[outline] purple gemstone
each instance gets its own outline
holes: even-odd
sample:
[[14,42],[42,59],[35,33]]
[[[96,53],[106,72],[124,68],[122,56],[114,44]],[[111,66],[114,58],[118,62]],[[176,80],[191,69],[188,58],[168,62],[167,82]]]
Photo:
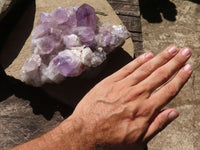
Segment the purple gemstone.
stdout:
[[42,23],[44,24],[40,24],[35,27],[32,33],[32,37],[34,38],[38,38],[46,35],[46,33],[47,35],[50,29],[50,24],[48,23]]
[[53,20],[53,18],[49,13],[45,13],[44,12],[40,13],[40,19],[41,23],[50,22],[54,21]]
[[57,29],[55,28],[51,28],[49,33],[49,37],[53,37],[51,38],[54,39],[56,41],[60,41],[60,38],[62,34],[62,30]]
[[97,19],[94,8],[86,4],[82,4],[84,5],[81,5],[78,9],[76,13],[77,22],[77,26],[84,26],[91,27],[95,32],[97,24]]
[[50,37],[42,37],[44,38],[40,39],[38,46],[39,52],[41,54],[50,54],[53,50],[55,48],[55,44],[54,40]]
[[106,47],[109,46],[109,45],[111,41],[112,36],[110,32],[105,28],[101,27],[103,28],[100,28],[99,35],[97,36],[98,38],[98,45],[102,47]]
[[71,7],[66,10],[68,15],[68,19],[66,24],[70,27],[76,27],[77,25],[76,12],[78,8],[75,8]]
[[81,41],[84,45],[89,46],[91,45],[93,41],[95,36],[95,32],[93,31],[91,27],[77,27],[75,32],[79,37]]
[[57,68],[62,75],[66,77],[71,73],[74,68],[73,67],[69,62],[73,61],[71,60],[73,59],[69,57],[67,58],[59,57],[54,60],[54,65],[58,67]]
[[65,8],[64,7],[60,7],[56,9],[52,12],[52,15],[54,19],[58,24],[62,24],[66,22],[68,19],[68,15]]
[[53,59],[53,63],[55,67],[60,73],[61,74],[66,77],[75,76],[81,74],[82,71],[81,66],[81,62],[79,58],[70,51],[68,50],[66,50],[61,52]]
[[68,48],[81,46],[81,43],[78,36],[74,34],[69,35],[63,36],[63,41],[67,49]]

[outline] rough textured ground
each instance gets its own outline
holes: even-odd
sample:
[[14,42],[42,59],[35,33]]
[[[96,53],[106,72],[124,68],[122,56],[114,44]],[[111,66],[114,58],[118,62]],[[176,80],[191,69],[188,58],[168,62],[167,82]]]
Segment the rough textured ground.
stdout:
[[159,52],[165,48],[169,45],[175,45],[180,48],[185,46],[190,47],[193,53],[192,58],[187,62],[193,65],[194,71],[192,77],[184,87],[178,96],[172,101],[168,107],[173,107],[177,109],[180,113],[179,118],[170,125],[162,132],[153,139],[149,144],[149,150],[200,150],[200,144],[199,140],[200,136],[200,56],[200,0],[187,1],[189,0],[163,0],[161,5],[160,3],[154,4],[147,9],[145,6],[145,2],[141,3],[142,22],[143,40],[143,46],[144,50],[154,52],[155,54]]
[[0,0],[0,13],[4,12],[9,6],[12,1],[13,0]]

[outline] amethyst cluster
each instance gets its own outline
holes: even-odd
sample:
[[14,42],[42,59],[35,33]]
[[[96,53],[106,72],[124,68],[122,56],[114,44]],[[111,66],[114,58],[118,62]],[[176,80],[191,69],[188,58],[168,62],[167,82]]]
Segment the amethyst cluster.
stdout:
[[31,47],[32,53],[31,57],[26,60],[25,63],[20,72],[20,76],[21,80],[25,82],[34,86],[40,86],[46,82],[50,82],[59,83],[67,77],[72,77],[80,75],[84,71],[92,67],[95,67],[99,65],[105,60],[107,55],[117,47],[121,46],[124,42],[130,35],[128,31],[125,30],[123,26],[119,25],[111,25],[108,23],[102,24],[96,16],[94,8],[86,4],[66,8],[60,7],[52,11],[52,13],[41,13],[39,22],[32,32]]

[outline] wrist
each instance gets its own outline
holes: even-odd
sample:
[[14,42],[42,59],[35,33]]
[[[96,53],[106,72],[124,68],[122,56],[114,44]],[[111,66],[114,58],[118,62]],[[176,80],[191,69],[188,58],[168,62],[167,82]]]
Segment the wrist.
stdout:
[[61,140],[66,144],[62,144],[68,147],[67,149],[70,150],[89,150],[95,147],[95,138],[90,130],[79,117],[78,119],[72,116],[71,116],[68,118],[59,125],[56,130],[58,130],[62,133],[62,137]]

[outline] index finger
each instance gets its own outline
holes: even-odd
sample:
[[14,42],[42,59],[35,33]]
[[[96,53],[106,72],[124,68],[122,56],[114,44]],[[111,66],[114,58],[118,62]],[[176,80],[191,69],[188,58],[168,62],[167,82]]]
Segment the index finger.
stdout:
[[129,63],[116,72],[109,77],[111,78],[115,81],[117,82],[118,81],[123,79],[134,72],[135,70],[143,64],[147,62],[151,59],[153,58],[153,54],[150,52],[146,52],[148,53],[145,53],[141,55],[134,60]]

